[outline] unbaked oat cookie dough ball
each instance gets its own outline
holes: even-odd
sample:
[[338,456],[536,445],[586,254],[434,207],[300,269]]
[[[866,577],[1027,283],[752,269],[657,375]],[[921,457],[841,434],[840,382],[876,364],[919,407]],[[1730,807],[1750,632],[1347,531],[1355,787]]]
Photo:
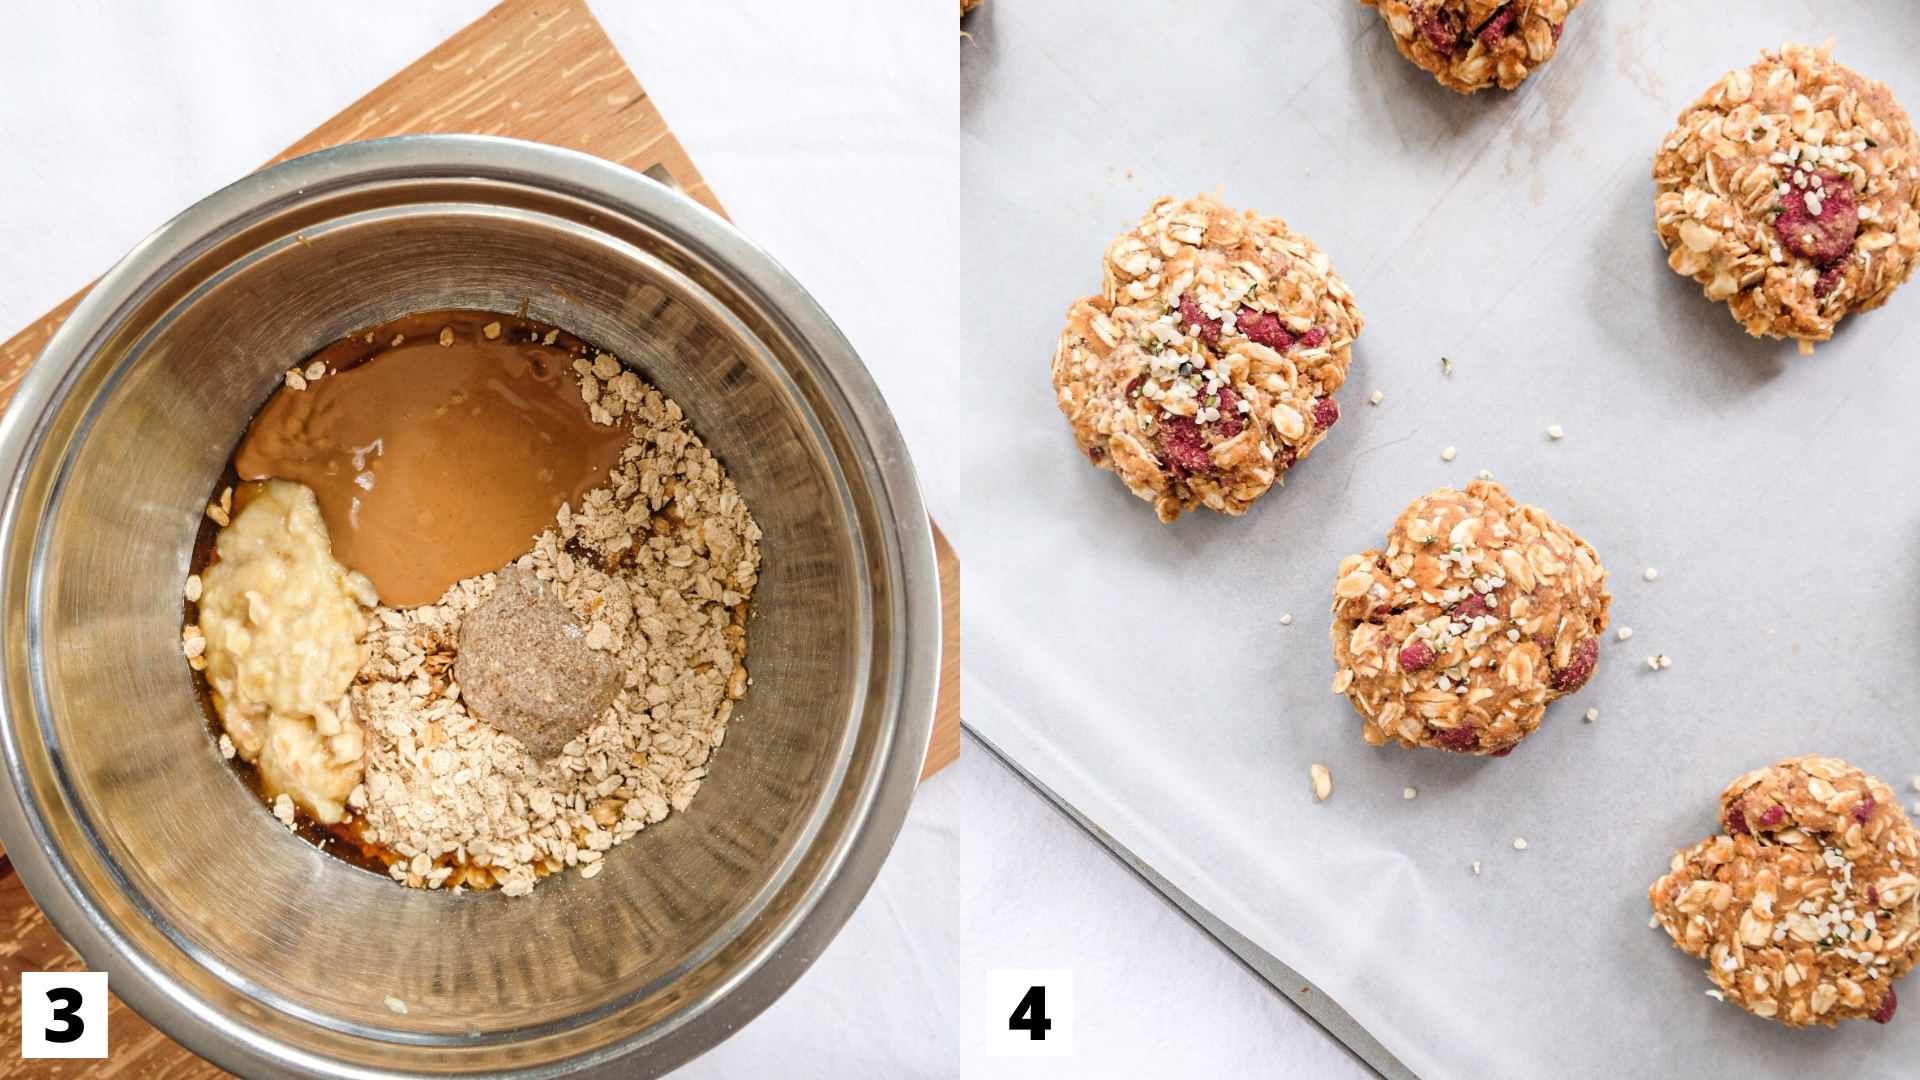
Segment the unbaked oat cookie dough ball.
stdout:
[[1341,414],[1332,396],[1342,385],[1362,322],[1350,292],[1319,248],[1280,219],[1229,208],[1211,195],[1183,201],[1164,196],[1105,252],[1103,292],[1073,303],[1052,364],[1052,381],[1077,443],[1094,465],[1113,471],[1167,523],[1202,505],[1238,516],[1316,446]]
[[1809,354],[1813,342],[1829,339],[1842,315],[1879,307],[1908,276],[1920,247],[1920,138],[1885,84],[1867,80],[1830,59],[1827,50],[1788,43],[1748,68],[1731,72],[1683,113],[1655,159],[1656,227],[1673,269],[1702,283],[1709,300],[1723,300],[1752,336],[1794,337]]
[[1332,690],[1345,693],[1365,721],[1364,738],[1375,746],[1391,740],[1452,751],[1503,756],[1538,727],[1548,703],[1583,687],[1595,669],[1610,600],[1599,558],[1588,544],[1537,507],[1516,504],[1498,483],[1477,480],[1462,491],[1444,487],[1416,500],[1396,520],[1384,548],[1343,559],[1334,589],[1332,644],[1340,668]]
[[1674,855],[1670,871],[1648,890],[1656,919],[1683,952],[1710,961],[1706,972],[1724,998],[1753,1013],[1797,1027],[1863,1017],[1886,1023],[1898,1004],[1892,983],[1910,972],[1920,952],[1920,835],[1887,785],[1838,759],[1811,756],[1784,761],[1741,777],[1722,792],[1720,820],[1726,831]]
[[1362,0],[1364,5],[1378,9],[1386,21],[1399,51],[1412,62],[1433,74],[1442,85],[1461,93],[1469,93],[1496,85],[1511,90],[1554,55],[1568,14],[1580,0]]

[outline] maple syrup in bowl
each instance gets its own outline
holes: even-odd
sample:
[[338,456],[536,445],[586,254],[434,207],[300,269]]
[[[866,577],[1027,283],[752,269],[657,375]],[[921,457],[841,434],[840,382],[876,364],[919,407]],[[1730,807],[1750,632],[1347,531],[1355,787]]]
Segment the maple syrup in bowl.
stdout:
[[[0,694],[0,840],[47,917],[127,1003],[178,1041],[229,1070],[252,1075],[655,1075],[696,1056],[771,1003],[822,950],[865,893],[904,818],[931,730],[940,621],[931,537],[904,446],[871,380],[829,320],[776,264],[717,217],[634,172],[559,148],[474,136],[411,136],[336,147],[267,169],[207,198],[146,240],[97,284],[49,344],[0,422],[0,582],[5,693]],[[763,557],[745,632],[753,679],[693,803],[607,853],[598,875],[554,874],[528,895],[408,888],[290,833],[223,757],[182,651],[183,582],[204,554],[205,505],[287,370],[350,334],[411,316],[451,310],[527,319],[608,351],[676,403],[752,509]],[[486,522],[445,523],[450,547],[486,550]],[[324,507],[353,497],[314,460],[311,482]],[[392,578],[428,589],[434,568],[412,565]],[[351,537],[367,559],[379,536]]]

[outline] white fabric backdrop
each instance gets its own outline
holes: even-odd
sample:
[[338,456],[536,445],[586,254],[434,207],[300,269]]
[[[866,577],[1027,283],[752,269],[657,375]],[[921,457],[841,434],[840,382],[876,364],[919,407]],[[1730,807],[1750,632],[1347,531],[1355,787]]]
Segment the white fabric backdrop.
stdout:
[[[785,263],[839,323],[878,379],[912,447],[933,515],[952,517],[952,481],[941,453],[957,358],[957,85],[951,12],[946,7],[877,0],[821,0],[804,4],[595,2],[593,10],[741,228]],[[11,333],[94,279],[143,236],[201,197],[242,176],[486,10],[485,0],[405,4],[359,0],[324,5],[203,0],[195,2],[8,5],[8,57],[0,71],[0,333]],[[859,1078],[952,1076],[957,1066],[958,804],[953,780],[937,776],[922,790],[887,866],[848,926],[796,988],[742,1033],[682,1071],[682,1077],[758,1076]]]

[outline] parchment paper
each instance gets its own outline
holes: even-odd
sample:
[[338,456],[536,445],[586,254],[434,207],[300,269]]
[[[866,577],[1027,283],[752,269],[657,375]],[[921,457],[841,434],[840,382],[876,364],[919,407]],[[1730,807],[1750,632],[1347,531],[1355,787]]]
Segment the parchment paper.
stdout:
[[[1208,909],[1326,990],[1422,1077],[1909,1077],[1920,1074],[1920,981],[1892,1024],[1795,1031],[1709,998],[1703,968],[1649,926],[1645,892],[1675,851],[1715,831],[1716,793],[1745,770],[1814,750],[1847,758],[1920,801],[1915,676],[1920,667],[1920,283],[1802,359],[1790,343],[1756,341],[1666,265],[1652,230],[1651,158],[1679,111],[1723,74],[1780,41],[1838,39],[1836,57],[1920,106],[1920,9],[1907,2],[1592,0],[1572,15],[1557,57],[1516,92],[1457,97],[1398,56],[1377,14],[1350,1],[991,0],[963,48],[964,507],[956,532],[966,560],[966,719]],[[1336,430],[1242,519],[1203,511],[1166,527],[1112,476],[1078,457],[1047,378],[1066,305],[1099,287],[1102,248],[1159,194],[1189,195],[1219,184],[1228,202],[1281,215],[1326,248],[1366,316]],[[1364,745],[1354,710],[1333,693],[1327,606],[1340,557],[1374,546],[1411,498],[1485,470],[1589,539],[1612,573],[1613,627],[1591,684],[1550,709],[1543,728],[1502,761]],[[1317,804],[1308,790],[1311,762],[1331,768],[1335,793]]]

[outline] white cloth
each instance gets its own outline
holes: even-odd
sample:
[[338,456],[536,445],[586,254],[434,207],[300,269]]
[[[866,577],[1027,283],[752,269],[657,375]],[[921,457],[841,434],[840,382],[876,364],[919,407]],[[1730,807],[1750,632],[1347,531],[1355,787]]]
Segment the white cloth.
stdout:
[[[818,0],[806,3],[594,3],[595,13],[737,223],[800,279],[861,352],[906,432],[934,516],[952,516],[954,492],[941,424],[957,384],[957,77],[951,9],[883,0]],[[9,57],[0,72],[0,327],[10,334],[92,280],[153,229],[206,194],[244,175],[485,11],[487,0],[410,4],[363,0],[322,5],[247,1],[143,2],[10,5]],[[684,1076],[905,1077],[952,1075],[957,1053],[957,808],[949,781],[937,777],[925,787],[876,886],[825,955],[770,1012],[684,1071]]]

